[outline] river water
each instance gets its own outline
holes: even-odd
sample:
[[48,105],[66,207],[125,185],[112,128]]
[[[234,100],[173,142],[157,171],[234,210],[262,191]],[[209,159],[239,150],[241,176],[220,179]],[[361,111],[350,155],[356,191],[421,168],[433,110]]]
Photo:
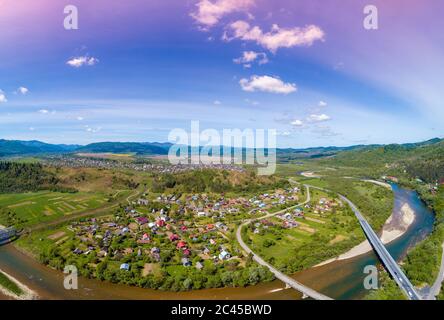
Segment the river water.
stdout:
[[[63,286],[63,274],[40,264],[31,258],[18,251],[13,245],[0,246],[0,269],[13,276],[39,294],[41,299],[184,299],[288,299],[292,300],[301,299],[301,294],[292,289],[284,289],[284,284],[278,280],[245,288],[232,288],[210,289],[177,293],[138,288],[81,278],[79,280],[79,290],[65,290]],[[306,285],[335,299],[360,299],[367,293],[362,284],[365,276],[363,270],[366,265],[375,265],[380,263],[374,252],[370,253],[355,258],[331,263],[323,266],[314,268],[295,274],[294,278]],[[398,211],[407,202],[413,210],[415,215],[415,220],[404,235],[387,245],[387,249],[397,261],[401,260],[409,249],[423,239],[433,230],[434,214],[424,205],[415,192],[393,185],[393,191],[395,195],[395,203],[394,210]],[[7,298],[0,293],[0,300]]]

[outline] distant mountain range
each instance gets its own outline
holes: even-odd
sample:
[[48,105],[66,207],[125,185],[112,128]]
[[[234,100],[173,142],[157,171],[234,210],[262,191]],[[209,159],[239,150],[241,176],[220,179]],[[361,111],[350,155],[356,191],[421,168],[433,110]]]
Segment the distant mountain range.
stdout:
[[[50,144],[38,141],[0,140],[0,157],[5,157],[31,155],[43,155],[58,154],[81,153],[133,153],[139,155],[166,155],[172,143],[145,142],[143,143],[133,142],[102,142],[89,144],[84,146],[78,145],[54,144]],[[298,159],[317,158],[322,158],[334,156],[340,153],[346,157],[349,157],[357,151],[362,155],[369,153],[381,152],[385,153],[390,150],[395,153],[408,151],[417,148],[435,145],[444,148],[444,144],[442,139],[435,138],[424,142],[403,144],[381,145],[358,145],[346,147],[321,147],[300,149],[286,148],[277,149],[277,156],[280,161],[285,162]]]

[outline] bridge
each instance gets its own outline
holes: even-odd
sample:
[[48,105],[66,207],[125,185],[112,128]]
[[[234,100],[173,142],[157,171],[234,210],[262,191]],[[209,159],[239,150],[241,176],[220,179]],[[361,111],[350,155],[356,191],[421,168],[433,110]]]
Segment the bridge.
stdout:
[[333,300],[333,299],[318,292],[300,283],[294,279],[284,274],[275,268],[253,252],[243,240],[241,232],[243,227],[247,225],[256,220],[264,219],[278,214],[295,207],[304,205],[310,201],[310,191],[308,186],[306,186],[307,193],[307,197],[305,201],[297,205],[274,213],[270,213],[265,216],[255,219],[251,219],[246,221],[239,226],[236,232],[236,236],[237,240],[242,248],[247,254],[251,254],[253,259],[260,265],[267,267],[275,276],[278,279],[285,283],[287,287],[291,287],[299,292],[303,293],[304,297],[307,296],[317,300]]
[[[369,242],[381,260],[385,267],[397,284],[410,300],[422,300],[422,297],[418,294],[416,290],[409,280],[400,268],[397,263],[389,253],[380,239],[373,230],[372,228],[356,206],[349,199],[344,196],[339,194],[339,197],[349,205],[357,218]],[[309,187],[327,192],[333,192],[330,190],[310,185],[306,185]]]
[[343,196],[339,195],[341,199],[348,203],[358,220],[368,240],[378,255],[387,270],[398,285],[404,292],[410,300],[422,300],[421,296],[417,293],[414,287],[393,258],[387,250],[380,239],[373,230],[369,224],[354,204],[350,200]]

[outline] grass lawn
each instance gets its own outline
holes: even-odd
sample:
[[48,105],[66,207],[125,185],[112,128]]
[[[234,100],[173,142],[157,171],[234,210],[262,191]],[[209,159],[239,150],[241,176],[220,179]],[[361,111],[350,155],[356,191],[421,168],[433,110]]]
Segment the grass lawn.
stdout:
[[9,279],[6,275],[1,272],[0,273],[0,287],[2,287],[11,292],[19,296],[23,294],[24,293],[20,287],[14,282]]

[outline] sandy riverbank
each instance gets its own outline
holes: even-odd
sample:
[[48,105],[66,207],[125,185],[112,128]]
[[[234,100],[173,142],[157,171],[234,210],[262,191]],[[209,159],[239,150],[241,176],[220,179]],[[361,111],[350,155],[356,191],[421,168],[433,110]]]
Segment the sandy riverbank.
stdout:
[[[383,243],[387,244],[395,240],[403,235],[414,221],[415,219],[414,211],[412,209],[406,202],[400,209],[399,212],[394,212],[387,220],[384,225],[380,238]],[[316,267],[324,265],[330,263],[334,261],[350,259],[369,252],[373,249],[370,244],[367,240],[363,241],[363,242],[351,249],[347,252],[337,257],[323,262],[315,266]]]
[[300,175],[308,178],[319,178],[322,176],[310,171],[305,171],[307,172],[301,172]]
[[1,273],[11,280],[13,282],[21,289],[23,293],[19,296],[3,287],[0,284],[0,293],[1,293],[6,296],[17,300],[33,300],[38,299],[38,295],[32,290],[25,285],[18,281],[17,279],[6,273],[0,269],[0,273]]

